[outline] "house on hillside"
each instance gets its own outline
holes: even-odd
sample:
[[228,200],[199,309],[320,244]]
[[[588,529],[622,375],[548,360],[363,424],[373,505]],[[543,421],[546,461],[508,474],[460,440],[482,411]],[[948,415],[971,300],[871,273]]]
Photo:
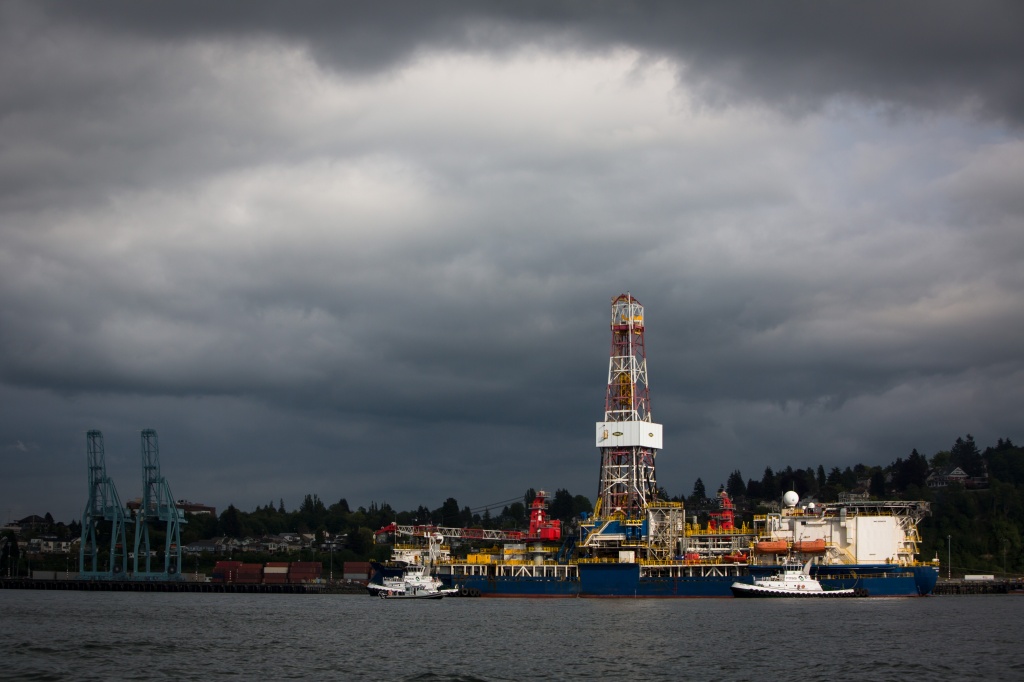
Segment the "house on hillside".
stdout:
[[958,484],[966,487],[971,478],[961,467],[957,466],[944,470],[933,469],[926,478],[926,483],[929,488],[944,488],[951,484]]

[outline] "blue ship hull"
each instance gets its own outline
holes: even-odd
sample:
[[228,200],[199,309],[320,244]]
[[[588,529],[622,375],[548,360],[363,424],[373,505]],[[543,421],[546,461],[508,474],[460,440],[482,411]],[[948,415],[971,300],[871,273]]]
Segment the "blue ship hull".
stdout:
[[579,569],[582,595],[594,597],[656,597],[671,598],[700,597],[732,597],[730,586],[735,582],[753,582],[750,576],[733,575],[717,576],[641,577],[640,565],[633,563],[609,563],[605,564],[580,564]]
[[[518,577],[459,576],[451,585],[479,590],[482,596],[504,597],[708,598],[713,597],[732,597],[731,586],[734,582],[752,583],[755,577],[767,576],[777,570],[770,566],[737,567],[737,575],[676,576],[641,576],[641,566],[634,563],[609,563],[605,564],[579,564],[579,579],[561,579]],[[830,566],[812,567],[812,573],[826,589],[865,588],[871,597],[900,597],[928,595],[934,588],[939,574],[934,567],[905,567],[883,564],[879,565]]]
[[[578,580],[562,580],[546,578],[518,577],[506,577],[462,576],[450,584],[454,587],[463,587],[479,590],[481,596],[496,597],[575,597],[580,596],[580,585]],[[448,583],[451,577],[441,576],[442,582]]]

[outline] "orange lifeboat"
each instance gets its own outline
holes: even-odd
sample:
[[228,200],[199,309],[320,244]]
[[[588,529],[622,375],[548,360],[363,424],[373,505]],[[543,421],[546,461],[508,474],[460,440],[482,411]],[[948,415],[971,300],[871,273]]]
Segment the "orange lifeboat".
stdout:
[[800,541],[794,543],[793,549],[798,552],[809,553],[820,553],[824,552],[826,548],[826,544],[824,539],[816,539],[818,540]]
[[773,541],[760,541],[756,543],[754,548],[757,553],[764,554],[775,554],[786,553],[788,549],[788,543],[784,540],[775,540]]
[[723,560],[727,563],[745,563],[748,561],[748,557],[745,553],[741,552],[734,552],[723,556]]

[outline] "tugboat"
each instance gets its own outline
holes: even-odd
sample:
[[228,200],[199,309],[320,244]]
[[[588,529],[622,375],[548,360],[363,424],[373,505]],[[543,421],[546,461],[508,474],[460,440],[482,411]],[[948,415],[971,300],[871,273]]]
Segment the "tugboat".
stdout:
[[735,582],[730,586],[734,597],[755,598],[839,598],[864,597],[868,596],[867,590],[856,588],[837,589],[827,590],[823,589],[819,581],[810,577],[810,568],[812,561],[808,560],[803,566],[793,563],[784,564],[781,571],[765,579],[754,580],[753,584]]
[[368,584],[366,589],[370,595],[379,597],[383,599],[440,599],[447,595],[453,595],[458,593],[458,589],[444,588],[442,582],[436,577],[430,574],[425,566],[419,565],[407,565],[402,567],[400,575],[382,575],[378,572],[379,580]]

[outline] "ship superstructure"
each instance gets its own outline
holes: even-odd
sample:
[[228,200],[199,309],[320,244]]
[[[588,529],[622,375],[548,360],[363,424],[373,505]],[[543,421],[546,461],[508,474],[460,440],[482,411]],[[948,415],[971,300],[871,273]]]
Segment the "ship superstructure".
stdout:
[[775,557],[796,553],[816,556],[818,565],[890,564],[900,566],[915,566],[920,540],[917,525],[930,511],[929,503],[921,501],[875,501],[864,499],[849,499],[834,503],[799,505],[796,493],[788,492],[784,496],[781,512],[755,516],[754,527],[756,538],[753,547],[755,556],[762,557],[756,563],[776,563]]

